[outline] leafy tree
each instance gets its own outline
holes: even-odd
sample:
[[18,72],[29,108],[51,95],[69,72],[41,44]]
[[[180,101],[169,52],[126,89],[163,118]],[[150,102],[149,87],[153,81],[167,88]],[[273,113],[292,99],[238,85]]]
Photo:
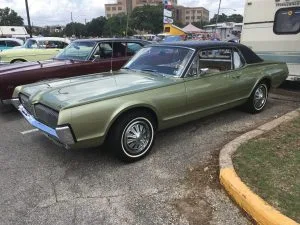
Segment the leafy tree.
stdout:
[[93,37],[99,36],[103,36],[104,32],[104,28],[107,22],[107,20],[106,18],[101,16],[102,17],[98,17],[91,20],[93,21],[87,23],[86,26],[87,32],[89,36],[95,36]]
[[199,21],[197,22],[192,22],[193,25],[201,29],[203,29],[203,27],[209,24],[208,22],[204,21]]
[[[227,22],[228,16],[225,14],[223,13],[219,15],[218,19],[218,23],[220,23]],[[216,23],[217,15],[216,13],[213,18],[210,20],[210,24],[215,24]]]
[[228,20],[226,21],[231,22],[242,23],[243,21],[243,16],[239,14],[233,14],[229,16],[228,15]]
[[163,8],[161,4],[157,6],[146,5],[141,7],[137,7],[132,11],[131,16],[131,27],[136,30],[145,31],[149,33],[159,33],[162,31],[163,27]]
[[[104,27],[104,35],[107,36],[124,36],[126,35],[127,19],[129,20],[128,23],[130,23],[130,17],[122,13],[111,17],[107,20],[107,22]],[[127,31],[127,35],[131,35],[133,31],[130,29]],[[129,25],[128,28],[130,28],[131,27]]]
[[[234,22],[239,23],[243,22],[243,16],[239,14],[233,14],[229,16],[225,15],[227,14],[222,13],[220,16],[219,14],[218,23],[229,22]],[[215,14],[213,18],[210,20],[210,24],[215,24],[216,22],[217,14]]]
[[13,10],[7,7],[3,9],[0,8],[0,26],[22,26],[24,25],[23,18],[20,16]]
[[68,23],[65,28],[63,32],[66,35],[70,37],[70,36],[75,35],[77,37],[87,36],[87,32],[86,27],[84,24],[76,22],[71,22],[73,23]]

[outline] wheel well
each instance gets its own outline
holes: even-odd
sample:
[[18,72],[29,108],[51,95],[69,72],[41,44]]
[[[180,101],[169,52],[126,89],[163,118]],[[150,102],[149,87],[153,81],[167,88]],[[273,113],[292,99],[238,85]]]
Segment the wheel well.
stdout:
[[151,109],[147,107],[134,107],[136,108],[131,108],[123,112],[119,115],[118,116],[116,120],[114,121],[116,121],[120,118],[126,115],[126,114],[130,114],[132,111],[137,112],[137,111],[141,112],[145,112],[150,113],[150,114],[154,120],[156,127],[158,124],[158,119],[156,113]]
[[151,109],[147,107],[134,107],[136,108],[131,108],[122,112],[123,113],[119,114],[112,124],[110,126],[107,133],[107,135],[108,137],[110,133],[115,124],[119,122],[117,121],[124,116],[128,114],[129,114],[134,111],[134,112],[138,112],[137,111],[150,113],[150,114],[154,120],[155,124],[155,130],[158,126],[158,119],[156,113]]
[[271,80],[269,78],[265,78],[263,79],[259,82],[263,82],[267,84],[268,90],[270,90],[271,86]]
[[10,62],[11,63],[15,63],[13,62],[19,61],[26,62],[26,60],[22,59],[15,59]]

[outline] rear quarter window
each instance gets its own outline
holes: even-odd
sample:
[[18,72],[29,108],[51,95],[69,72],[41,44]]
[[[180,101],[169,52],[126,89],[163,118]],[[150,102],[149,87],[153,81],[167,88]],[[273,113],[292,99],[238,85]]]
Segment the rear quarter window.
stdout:
[[294,7],[290,8],[283,8],[278,10],[275,15],[274,27],[273,28],[275,34],[296,34],[300,32],[300,7]]
[[239,49],[245,60],[247,64],[251,64],[263,62],[263,60],[252,51],[252,50],[245,46],[241,45],[239,45],[238,49]]

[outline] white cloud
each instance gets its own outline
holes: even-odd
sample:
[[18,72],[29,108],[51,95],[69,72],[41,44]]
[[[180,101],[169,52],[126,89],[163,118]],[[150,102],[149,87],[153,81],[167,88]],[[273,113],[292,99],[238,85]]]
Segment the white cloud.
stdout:
[[[100,16],[104,16],[104,3],[110,3],[117,0],[28,0],[30,12],[31,20],[34,25],[38,25],[43,26],[43,25],[64,24],[71,22],[71,11],[73,15],[73,21],[78,22],[84,23],[86,19],[88,22],[93,18]],[[202,6],[208,9],[211,15],[217,12],[219,0],[179,0],[179,4],[186,6]],[[25,0],[0,0],[0,7],[2,8],[7,7],[11,8],[24,18],[24,23],[27,23],[25,4]],[[233,13],[239,13],[243,14],[244,2],[246,0],[223,0],[222,3],[221,8],[233,8],[237,10],[236,12],[232,10],[228,9],[224,9],[220,12],[223,12],[229,14]]]

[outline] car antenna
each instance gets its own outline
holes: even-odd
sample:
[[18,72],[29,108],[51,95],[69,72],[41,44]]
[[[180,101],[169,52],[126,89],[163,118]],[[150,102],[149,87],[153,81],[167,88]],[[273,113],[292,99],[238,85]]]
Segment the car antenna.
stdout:
[[113,74],[113,61],[114,47],[114,41],[112,41],[112,51],[110,63],[111,64],[110,67],[111,65],[110,69],[110,73]]

